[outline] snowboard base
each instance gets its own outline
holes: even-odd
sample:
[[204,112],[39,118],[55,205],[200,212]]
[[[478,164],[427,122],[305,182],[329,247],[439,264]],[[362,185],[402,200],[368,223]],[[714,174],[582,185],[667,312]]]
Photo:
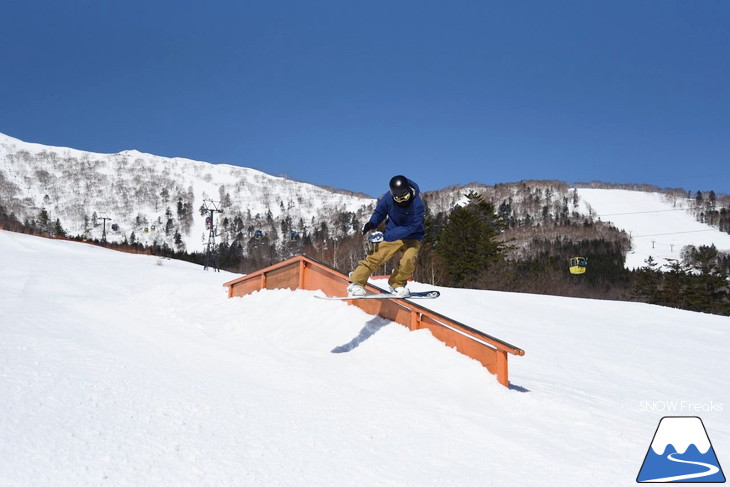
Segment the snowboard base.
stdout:
[[409,296],[403,297],[389,293],[371,294],[367,294],[363,296],[327,297],[329,296],[314,296],[315,298],[329,300],[347,300],[370,299],[434,299],[440,296],[440,291],[422,291],[420,292],[411,292]]

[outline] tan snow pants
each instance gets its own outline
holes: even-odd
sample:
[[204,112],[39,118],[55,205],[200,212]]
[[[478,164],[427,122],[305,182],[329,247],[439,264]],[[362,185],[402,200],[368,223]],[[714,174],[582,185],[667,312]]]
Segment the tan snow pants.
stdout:
[[363,286],[367,283],[368,278],[384,263],[390,259],[401,250],[403,253],[398,264],[392,272],[388,282],[390,286],[394,288],[406,286],[408,280],[412,275],[415,269],[415,262],[421,245],[421,241],[412,239],[404,239],[390,242],[384,241],[377,244],[373,252],[368,255],[365,259],[360,261],[358,266],[351,274],[350,281]]

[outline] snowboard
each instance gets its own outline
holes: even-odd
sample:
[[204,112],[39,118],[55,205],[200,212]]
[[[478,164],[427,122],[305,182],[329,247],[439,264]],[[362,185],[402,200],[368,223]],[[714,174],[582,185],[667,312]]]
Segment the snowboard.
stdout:
[[346,300],[369,299],[434,299],[440,296],[440,292],[433,290],[431,291],[411,292],[409,297],[401,297],[391,293],[371,294],[367,294],[363,296],[327,297],[329,296],[314,296],[315,298],[329,300]]

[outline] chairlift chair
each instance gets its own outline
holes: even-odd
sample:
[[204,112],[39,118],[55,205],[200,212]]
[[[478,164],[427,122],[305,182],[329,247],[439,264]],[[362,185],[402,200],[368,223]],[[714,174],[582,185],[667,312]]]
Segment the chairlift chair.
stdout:
[[587,268],[587,258],[583,257],[573,257],[569,259],[569,265],[570,273],[575,275],[584,274]]

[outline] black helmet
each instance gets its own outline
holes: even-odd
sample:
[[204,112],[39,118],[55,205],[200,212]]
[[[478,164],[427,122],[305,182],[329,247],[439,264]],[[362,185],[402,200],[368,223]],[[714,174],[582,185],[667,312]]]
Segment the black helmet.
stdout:
[[398,202],[409,199],[406,197],[410,195],[411,189],[407,178],[401,175],[397,175],[391,179],[389,184],[390,192],[394,199]]

